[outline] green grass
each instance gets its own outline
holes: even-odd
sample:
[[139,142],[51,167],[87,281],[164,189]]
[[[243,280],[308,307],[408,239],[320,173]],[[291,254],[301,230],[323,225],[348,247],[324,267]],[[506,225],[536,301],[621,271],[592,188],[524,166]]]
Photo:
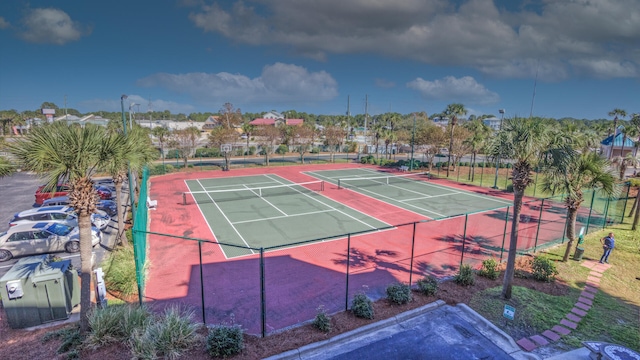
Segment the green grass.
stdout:
[[[617,343],[640,352],[640,281],[635,278],[640,276],[640,231],[630,231],[630,224],[621,224],[605,230],[595,232],[585,237],[583,260],[593,260],[598,261],[602,253],[600,239],[610,231],[614,232],[616,239],[616,246],[609,259],[612,266],[604,274],[600,283],[600,287],[591,309],[571,334],[562,338],[560,345],[568,349],[581,347],[581,341],[591,340]],[[590,270],[572,259],[565,263],[560,261],[566,248],[565,244],[544,250],[544,255],[555,261],[559,273],[558,278],[570,289],[566,296],[552,296],[529,289],[514,287],[512,300],[506,301],[500,298],[501,287],[492,288],[476,294],[469,305],[517,340],[524,336],[534,335],[551,328],[558,323],[572,308],[584,286]],[[505,320],[502,316],[504,304],[509,304],[517,308],[514,321]]]

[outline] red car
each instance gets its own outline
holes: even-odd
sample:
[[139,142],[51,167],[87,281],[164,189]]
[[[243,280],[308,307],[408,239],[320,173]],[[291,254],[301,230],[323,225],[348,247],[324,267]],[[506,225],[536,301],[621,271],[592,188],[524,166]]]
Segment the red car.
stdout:
[[[45,200],[55,197],[63,196],[67,196],[70,190],[70,186],[65,184],[56,186],[55,192],[48,191],[44,190],[45,185],[38,187],[38,188],[35,194],[35,203],[39,206],[41,206]],[[112,197],[112,192],[107,188],[100,186],[96,187],[96,191],[102,200],[110,200]]]

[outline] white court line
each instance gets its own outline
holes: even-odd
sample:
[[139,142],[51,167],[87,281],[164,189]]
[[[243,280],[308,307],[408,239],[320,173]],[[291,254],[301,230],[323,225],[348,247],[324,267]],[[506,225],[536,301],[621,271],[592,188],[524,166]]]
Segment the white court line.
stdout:
[[[511,202],[487,195],[479,195],[472,192],[462,190],[458,190],[454,188],[441,185],[434,184],[424,181],[418,181],[416,182],[425,186],[429,186],[441,189],[445,189],[457,193],[470,196],[477,197],[487,200],[489,200],[509,205],[514,204]],[[377,172],[365,169],[365,170],[373,173],[377,173]]]
[[[394,202],[400,202],[400,201],[388,196],[372,191],[368,190],[364,188],[356,188],[356,190],[352,190],[348,188],[343,188],[345,189],[353,191],[362,194],[361,191],[365,191],[373,194],[377,196],[382,197]],[[429,213],[435,214],[442,217],[446,217],[448,215],[441,214],[437,212],[430,210],[414,205],[406,203],[401,203],[404,205],[408,206],[425,211]],[[404,208],[397,206],[398,207],[405,210]],[[375,196],[371,196],[371,197],[376,198]],[[423,216],[425,215],[423,214],[419,214]],[[379,200],[381,199],[376,199]]]
[[[362,196],[368,197],[375,200],[384,202],[387,205],[395,207],[404,211],[407,211],[423,217],[427,216],[422,213],[417,212],[397,205],[380,199],[370,195],[364,194],[361,192],[357,191],[347,188],[342,188],[342,190],[346,190],[351,191],[358,194]],[[435,214],[439,216],[446,216],[441,214],[428,210],[420,208],[416,206],[413,206],[419,209]],[[328,178],[315,172],[316,175],[310,175],[319,178]],[[412,206],[411,204],[404,204],[402,205]],[[377,195],[384,196],[377,193],[373,193]],[[391,199],[395,202],[398,200]]]
[[250,223],[264,221],[277,219],[291,217],[303,216],[308,215],[312,215],[322,213],[336,211],[331,209],[329,210],[318,211],[312,212],[302,213],[291,215],[279,216],[267,218],[263,218],[251,220],[238,221],[233,223],[234,224]]
[[244,183],[243,186],[244,186],[258,197],[277,210],[284,215],[287,216],[287,214],[283,211],[267,200],[263,197],[258,194],[252,189],[248,188]]
[[[346,216],[351,218],[373,229],[377,228],[373,226],[342,211],[337,209],[336,208],[317,199],[296,189],[293,189],[297,191],[301,194],[308,197],[313,200],[322,204],[325,206],[330,208],[341,213]],[[271,179],[275,181],[279,181],[280,180],[270,178],[269,175],[264,175]],[[377,219],[376,220],[391,226],[393,225],[391,225]],[[367,217],[372,218],[372,217],[361,212],[359,213],[366,215]],[[285,183],[280,181],[281,184],[287,184]],[[352,209],[356,212],[358,210]]]
[[[247,247],[251,252],[252,254],[256,254],[255,253],[236,228],[226,215],[220,208],[210,195],[208,195],[212,202],[227,221],[231,226]],[[210,221],[205,220],[207,223],[212,233],[215,237],[215,234],[211,228],[209,222]],[[199,180],[196,181],[202,186]],[[203,218],[207,219],[206,218],[203,213]],[[198,206],[200,209],[199,205]],[[226,258],[226,253],[225,256]]]
[[402,200],[398,200],[396,201],[402,202],[406,202],[419,200],[430,199],[438,197],[447,196],[457,194],[455,193],[449,193],[447,194],[443,194],[430,196],[426,196],[417,198],[413,198]]
[[[203,191],[204,190],[207,191],[226,190],[229,188],[233,189],[237,189],[238,184],[231,184],[227,185],[213,185],[209,187],[204,187]],[[248,185],[268,185],[275,184],[272,182],[256,182],[258,183],[242,184],[242,185],[246,187],[248,187]],[[261,186],[255,186],[258,187],[263,187]]]

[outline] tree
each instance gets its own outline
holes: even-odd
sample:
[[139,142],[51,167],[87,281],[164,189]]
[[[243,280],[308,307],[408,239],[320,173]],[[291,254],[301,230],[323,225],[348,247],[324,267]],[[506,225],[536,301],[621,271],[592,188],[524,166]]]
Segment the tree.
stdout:
[[9,160],[2,156],[0,156],[0,178],[3,177],[7,176],[13,173],[14,168],[10,162],[9,161]]
[[159,126],[152,129],[151,132],[152,135],[157,138],[160,145],[163,163],[164,164],[165,157],[165,153],[164,146],[170,136],[170,131],[162,126]]
[[428,170],[431,172],[435,156],[439,153],[439,149],[446,143],[447,137],[443,128],[431,122],[429,122],[422,126],[416,131],[415,140],[416,143],[425,155],[429,163]]
[[612,163],[619,171],[619,180],[623,180],[627,169],[630,166],[637,166],[638,160],[631,152],[625,156],[617,156],[613,158]]
[[342,127],[337,125],[330,125],[325,127],[324,132],[325,138],[325,142],[329,149],[330,153],[330,161],[334,163],[334,156],[337,147],[338,147],[345,135],[346,130]]
[[232,103],[226,102],[222,107],[219,112],[222,119],[224,123],[227,128],[231,128],[239,126],[243,122],[241,110],[239,108],[235,108]]
[[184,167],[186,170],[188,163],[188,158],[194,155],[201,135],[201,131],[196,127],[192,126],[184,129],[179,130],[175,130],[172,135],[173,140],[183,159],[184,163]]
[[[212,130],[209,135],[209,143],[213,148],[221,149],[222,145],[229,144],[233,147],[238,138],[238,133],[232,128],[226,127],[226,125],[218,126],[213,129]],[[228,171],[230,168],[230,157],[231,155],[229,151],[223,153],[225,161],[225,169]]]
[[269,164],[269,155],[273,150],[274,146],[281,141],[282,137],[282,133],[277,127],[273,126],[261,126],[257,128],[256,134],[259,138],[259,143],[261,146],[265,156],[265,163],[267,167]]
[[624,119],[627,116],[626,111],[618,108],[614,109],[607,114],[612,117],[614,117],[613,123],[613,127],[612,132],[614,137],[612,142],[611,149],[608,159],[609,158],[610,160],[613,154],[613,147],[614,147],[618,118],[619,116]]
[[250,137],[251,139],[252,134],[254,134],[256,127],[248,122],[244,122],[242,126],[242,130],[243,132],[246,136],[246,142],[247,152],[249,148]]
[[458,103],[454,103],[448,105],[446,109],[444,110],[443,115],[449,118],[450,137],[449,144],[449,148],[447,172],[447,177],[449,177],[453,147],[454,135],[454,129],[457,124],[458,120],[458,116],[466,115],[467,111],[463,104]]
[[70,204],[77,212],[80,241],[81,276],[81,306],[80,327],[82,334],[89,330],[88,316],[91,306],[91,282],[92,266],[91,262],[92,252],[91,215],[95,210],[98,198],[91,179],[92,174],[103,170],[111,157],[116,156],[122,147],[126,146],[123,137],[109,136],[105,128],[88,124],[84,127],[70,126],[63,122],[57,122],[34,128],[23,138],[9,144],[8,149],[18,160],[25,169],[35,172],[45,178],[48,188],[52,188],[62,181],[69,182],[71,189],[69,196]]
[[621,156],[624,156],[624,149],[627,138],[632,138],[637,137],[639,133],[637,128],[631,124],[628,124],[624,126],[620,126],[622,127],[621,131],[623,135],[623,141],[621,151]]
[[453,159],[453,165],[452,169],[454,170],[460,159],[465,155],[471,152],[472,147],[467,141],[471,134],[468,130],[462,127],[457,127],[453,134],[453,139],[450,155]]
[[302,125],[304,126],[292,126],[292,138],[294,146],[298,145],[297,146],[297,150],[300,155],[301,163],[304,164],[304,154],[308,151],[309,147],[313,145],[314,135],[314,130],[308,126]]
[[503,142],[502,150],[507,157],[515,160],[512,171],[512,182],[514,194],[513,211],[513,220],[511,224],[511,229],[508,258],[503,285],[502,296],[506,299],[510,299],[512,294],[512,285],[515,268],[515,261],[517,250],[520,217],[525,189],[533,182],[532,170],[539,160],[545,158],[547,162],[553,159],[558,165],[568,161],[570,151],[566,149],[552,149],[548,148],[549,139],[548,128],[543,122],[532,119],[511,118],[505,120],[503,129],[498,132],[498,137],[503,137],[508,140]]
[[567,218],[566,235],[568,241],[562,261],[566,262],[568,260],[576,235],[575,231],[577,214],[580,207],[584,200],[583,189],[588,188],[596,190],[596,188],[601,192],[609,196],[613,194],[614,190],[615,178],[608,170],[610,166],[609,161],[593,152],[588,152],[576,157],[574,161],[569,161],[549,162],[545,168],[545,175],[543,179],[543,189],[547,192],[560,192],[565,194],[565,203],[567,210]]
[[465,141],[470,148],[472,156],[472,160],[469,172],[469,180],[473,181],[475,176],[474,168],[475,168],[477,154],[484,146],[491,133],[491,128],[482,121],[488,115],[482,115],[481,117],[477,117],[473,120],[466,123],[464,127],[470,132],[470,136]]

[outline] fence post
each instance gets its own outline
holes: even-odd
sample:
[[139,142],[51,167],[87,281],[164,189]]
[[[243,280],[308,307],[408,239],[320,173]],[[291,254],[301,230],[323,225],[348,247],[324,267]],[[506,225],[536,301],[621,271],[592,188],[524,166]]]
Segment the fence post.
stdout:
[[480,166],[481,170],[480,179],[480,185],[478,186],[482,187],[483,179],[484,170],[485,166],[486,159],[485,157],[485,162],[483,162],[481,168]]
[[608,220],[607,218],[608,214],[609,206],[610,202],[610,198],[608,195],[607,200],[605,206],[605,210],[604,214],[603,225],[602,229],[604,230],[606,227]]
[[414,258],[415,240],[416,230],[416,226],[417,222],[414,222],[413,225],[412,245],[411,252],[410,267],[409,286],[411,289],[412,282],[413,264]]
[[506,165],[510,163],[506,163],[505,166],[506,171],[505,180],[505,189],[507,188],[508,184],[508,180],[509,176],[510,168],[506,167],[508,166]]
[[203,278],[202,257],[202,241],[198,241],[199,255],[199,268],[200,272],[201,294],[201,300],[202,314],[203,324],[207,325],[206,324],[205,303],[204,287]]
[[595,189],[592,189],[592,197],[589,210],[589,214],[587,219],[587,223],[586,227],[585,234],[588,234],[589,232],[590,221],[592,213],[595,196]]
[[266,335],[266,302],[265,281],[264,258],[264,249],[262,246],[260,249],[260,281],[261,313],[261,336],[264,338]]
[[[534,182],[534,186],[533,197],[535,197],[538,181],[538,179],[539,167],[536,167],[536,173]],[[535,253],[535,250],[534,251]]]
[[505,217],[505,223],[503,233],[503,237],[501,249],[500,258],[500,262],[502,261],[504,250],[504,245],[506,238],[506,232],[508,224],[508,221],[510,206],[508,206],[507,209]]
[[622,224],[624,221],[624,215],[626,211],[627,203],[629,198],[630,188],[631,186],[629,182],[626,183],[627,189],[627,191],[624,204],[620,222]]
[[350,255],[350,243],[351,235],[349,232],[348,236],[347,241],[348,248],[347,246],[346,270],[346,286],[345,307],[345,311],[349,310],[348,309],[349,289],[349,275]]
[[537,227],[536,236],[534,246],[534,254],[537,250],[537,246],[539,233],[540,227],[542,220],[542,214],[544,206],[544,203],[545,199],[542,199],[540,207],[540,209]]
[[463,234],[463,239],[461,255],[460,267],[462,267],[463,263],[464,253],[465,249],[466,235],[467,226],[468,218],[468,214],[465,214],[465,220]]
[[569,217],[568,216],[565,218],[565,222],[562,234],[562,239],[561,244],[564,244],[565,237],[566,231],[568,224]]

